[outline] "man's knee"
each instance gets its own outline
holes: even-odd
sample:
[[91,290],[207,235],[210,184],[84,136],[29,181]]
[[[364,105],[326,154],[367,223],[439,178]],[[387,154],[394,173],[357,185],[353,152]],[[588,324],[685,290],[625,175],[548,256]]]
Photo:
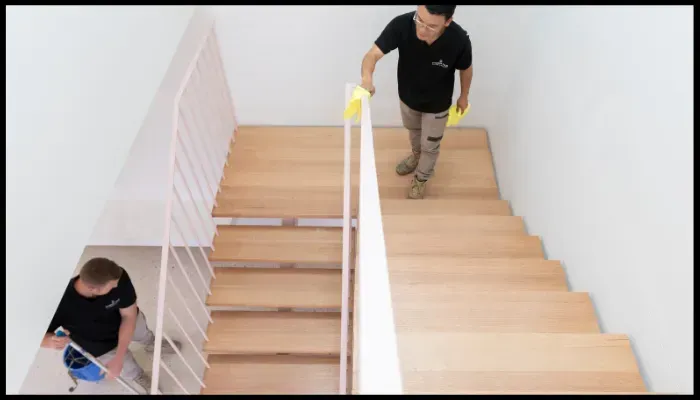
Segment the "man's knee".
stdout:
[[428,136],[426,139],[421,142],[421,153],[434,154],[436,155],[439,154],[440,148],[440,144],[442,137],[432,137]]
[[421,125],[418,121],[418,123],[413,123],[405,121],[403,121],[403,124],[404,128],[410,131],[420,131],[421,129]]
[[[119,376],[124,379],[131,380],[139,377],[144,372],[142,368],[138,364],[134,358],[131,351],[127,351],[123,361],[122,370]],[[116,348],[108,353],[101,356],[97,358],[102,364],[107,365],[116,355]]]
[[143,368],[138,364],[131,353],[129,352],[125,358],[121,375],[121,377],[127,380],[132,380],[137,378],[141,376],[144,372]]

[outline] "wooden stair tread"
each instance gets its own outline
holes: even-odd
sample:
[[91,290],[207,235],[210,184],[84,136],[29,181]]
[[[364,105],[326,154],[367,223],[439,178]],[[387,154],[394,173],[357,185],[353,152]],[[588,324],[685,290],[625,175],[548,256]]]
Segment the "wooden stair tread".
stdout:
[[392,215],[414,215],[437,216],[470,215],[495,215],[510,216],[511,212],[508,200],[455,199],[427,198],[417,201],[406,199],[397,199],[385,198],[381,200],[381,210],[383,216]]
[[[265,218],[342,218],[343,174],[343,127],[293,127],[249,126],[239,128],[224,174],[213,215],[222,218],[254,217]],[[482,161],[491,159],[485,130],[469,128],[448,128],[442,147],[451,151],[441,153],[441,178],[431,180],[432,189],[428,189],[427,196],[458,196],[464,193],[478,197],[499,198],[491,165]],[[394,173],[395,164],[408,153],[407,131],[402,128],[376,128],[375,133],[375,145],[377,149],[377,165],[380,181],[387,171],[392,173],[388,186],[382,189],[382,193],[394,198],[404,198],[408,183]],[[352,214],[357,215],[359,148],[359,129],[353,128],[353,179]],[[457,159],[465,154],[471,154],[470,160],[461,162],[459,170],[466,167],[470,172],[464,175],[453,168],[451,159]]]
[[503,236],[497,235],[481,235],[477,234],[455,235],[445,235],[437,231],[428,231],[421,233],[410,232],[385,236],[386,247],[388,256],[401,255],[442,255],[447,254],[472,258],[544,258],[541,241],[538,236],[514,235]]
[[[241,126],[236,136],[236,145],[241,144],[247,148],[255,148],[258,152],[276,155],[274,152],[280,149],[308,149],[308,155],[313,154],[313,159],[324,159],[328,154],[318,154],[315,150],[343,150],[344,128],[339,126],[320,127],[316,126]],[[487,133],[483,128],[460,128],[446,128],[442,145],[449,149],[489,149]],[[405,128],[373,128],[375,149],[409,149],[408,132]],[[352,148],[359,148],[359,128],[353,126],[352,133]]]
[[523,392],[576,392],[580,391],[599,392],[637,392],[645,390],[628,338],[624,335],[563,333],[440,333],[415,331],[398,333],[399,357],[401,364],[405,393],[439,393],[502,392],[512,391]]
[[299,188],[311,191],[322,190],[338,192],[338,188],[342,189],[342,178],[343,168],[342,159],[327,162],[303,160],[285,163],[280,161],[275,163],[257,159],[248,162],[248,164],[242,165],[244,159],[233,156],[229,166],[225,169],[226,177],[222,182],[222,190],[231,187],[263,187],[268,186],[278,188]]
[[288,355],[261,356],[211,355],[207,359],[211,367],[205,371],[204,380],[206,387],[202,389],[202,394],[337,394],[339,389],[338,377],[340,373],[339,361],[337,357],[292,356]]
[[[406,366],[410,365],[417,371],[430,371],[439,368],[466,371],[616,371],[638,372],[633,353],[627,336],[614,334],[564,333],[474,333],[430,332],[415,331],[398,333],[402,364]],[[419,341],[423,344],[420,346],[409,346]]]
[[[282,148],[283,149],[321,149],[325,151],[331,150],[338,151],[342,154],[344,139],[344,128],[341,126],[240,126],[236,135],[234,147],[240,144],[244,146],[255,148],[257,152],[263,153],[270,149]],[[355,136],[359,134],[359,129],[352,129]]]
[[215,272],[217,279],[213,280],[211,286],[212,294],[208,296],[206,304],[212,306],[279,307],[292,308],[341,308],[341,285],[342,271],[337,269],[283,268],[216,268]]
[[219,235],[215,237],[214,242],[215,250],[210,253],[209,260],[214,261],[238,261],[261,262],[300,263],[342,263],[342,229],[334,227],[265,226],[239,226],[219,226]]
[[392,293],[397,331],[444,332],[495,332],[499,333],[514,332],[571,333],[600,333],[593,306],[588,293],[566,292],[470,292],[457,294],[447,290],[435,290],[413,285],[392,285]]
[[209,325],[207,332],[210,340],[205,343],[204,350],[212,354],[275,354],[280,353],[322,355],[339,355],[340,337],[340,313],[326,312],[259,312],[237,311],[214,311],[211,316],[214,322]]
[[[258,187],[252,186],[222,186],[222,192],[217,195],[217,205],[213,210],[213,216],[223,218],[342,218],[343,211],[342,206],[342,190],[338,188],[332,189],[316,188],[312,190],[302,187],[277,187],[272,185]],[[353,201],[352,208],[353,215],[357,215],[356,201]]]
[[476,371],[447,373],[443,372],[410,373],[406,379],[412,379],[404,384],[404,394],[498,394],[502,395],[525,394],[531,395],[536,394],[562,395],[567,394],[649,394],[639,373],[631,372],[570,372],[534,371],[530,372],[492,371],[482,372]]
[[[229,155],[229,165],[224,168],[224,178],[221,183],[221,191],[217,196],[218,206],[214,208],[213,216],[225,218],[246,217],[271,218],[342,218],[343,207],[343,127],[241,127]],[[359,148],[359,140],[354,147]]]
[[421,234],[427,231],[438,232],[442,235],[456,235],[461,236],[466,234],[475,235],[526,235],[525,228],[522,217],[516,216],[466,215],[383,215],[383,224],[385,235],[396,234],[416,233]]
[[462,293],[470,291],[486,292],[503,291],[568,291],[565,273],[559,261],[530,258],[469,258],[445,255],[396,255],[388,257],[388,262],[392,287],[396,285],[411,285],[415,287],[423,287],[427,290],[437,290],[452,293]]

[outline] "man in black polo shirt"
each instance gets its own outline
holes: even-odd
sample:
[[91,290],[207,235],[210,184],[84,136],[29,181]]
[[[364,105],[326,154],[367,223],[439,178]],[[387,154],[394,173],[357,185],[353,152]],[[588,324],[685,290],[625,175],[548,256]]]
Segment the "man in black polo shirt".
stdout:
[[433,174],[450,107],[452,103],[455,70],[460,70],[461,93],[456,103],[458,110],[463,113],[469,103],[468,97],[472,78],[472,52],[470,39],[465,30],[452,20],[456,5],[420,5],[416,11],[397,16],[385,28],[363,60],[362,65],[362,87],[374,94],[373,75],[376,63],[386,54],[398,47],[399,55],[397,75],[403,125],[408,129],[412,153],[397,165],[396,172],[400,175],[406,175],[415,171],[408,197],[412,199],[423,198],[426,182]]
[[[143,344],[147,352],[152,353],[154,349],[154,335],[147,325],[145,317],[136,304],[137,296],[129,276],[125,270],[113,261],[105,258],[93,258],[82,267],[78,277],[71,278],[40,347],[62,350],[68,343],[67,337],[57,337],[54,332],[58,327],[62,327],[72,340],[105,365],[110,372],[109,378],[120,376],[125,379],[132,380],[146,391],[150,391],[151,381],[150,376],[137,364],[129,349],[131,341]],[[175,353],[168,343],[163,341],[162,353]],[[181,347],[179,342],[174,341],[177,347]]]

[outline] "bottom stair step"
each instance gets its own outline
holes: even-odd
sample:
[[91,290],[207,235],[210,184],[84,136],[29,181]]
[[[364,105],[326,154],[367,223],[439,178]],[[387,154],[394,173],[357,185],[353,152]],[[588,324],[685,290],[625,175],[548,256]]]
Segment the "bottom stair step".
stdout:
[[338,357],[296,356],[283,355],[259,356],[209,355],[208,361],[212,367],[205,371],[204,381],[207,387],[202,389],[202,394],[337,394],[339,389],[339,376],[340,370]]

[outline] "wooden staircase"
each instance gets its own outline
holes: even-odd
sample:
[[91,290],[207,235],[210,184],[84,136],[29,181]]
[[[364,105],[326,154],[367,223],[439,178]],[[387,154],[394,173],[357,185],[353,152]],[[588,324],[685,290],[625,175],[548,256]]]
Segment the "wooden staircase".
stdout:
[[513,216],[506,202],[500,199],[486,133],[478,129],[448,129],[441,144],[441,152],[434,177],[428,182],[424,200],[405,200],[404,196],[411,177],[400,177],[394,171],[396,163],[407,154],[406,132],[401,129],[375,129],[378,176],[404,393],[556,393],[645,392],[627,336],[601,333],[588,293],[568,292],[564,271],[558,261],[545,260],[540,239],[527,234],[521,218]]
[[[560,262],[544,259],[540,238],[527,235],[522,218],[512,215],[508,202],[500,199],[485,131],[473,129],[447,129],[435,175],[428,183],[425,200],[406,200],[410,176],[400,177],[394,171],[396,163],[408,154],[408,137],[404,129],[375,129],[375,151],[400,362],[405,393],[560,393],[646,392],[626,335],[601,334],[588,293],[569,292]],[[205,371],[203,394],[337,393],[339,384],[342,229],[301,226],[220,226],[209,260],[217,265],[207,304],[214,309],[205,347],[211,367]],[[242,127],[237,134],[213,215],[222,218],[342,218],[343,128],[322,127]],[[353,132],[353,217],[357,209],[359,132]]]
[[[205,371],[203,394],[279,394],[338,393],[340,368],[342,228],[336,227],[220,225],[209,260],[217,265],[207,305],[214,309],[204,349],[211,367]],[[230,155],[213,215],[220,218],[272,218],[296,221],[300,218],[342,218],[343,180],[343,130],[323,128],[271,128],[245,127],[240,129]]]

